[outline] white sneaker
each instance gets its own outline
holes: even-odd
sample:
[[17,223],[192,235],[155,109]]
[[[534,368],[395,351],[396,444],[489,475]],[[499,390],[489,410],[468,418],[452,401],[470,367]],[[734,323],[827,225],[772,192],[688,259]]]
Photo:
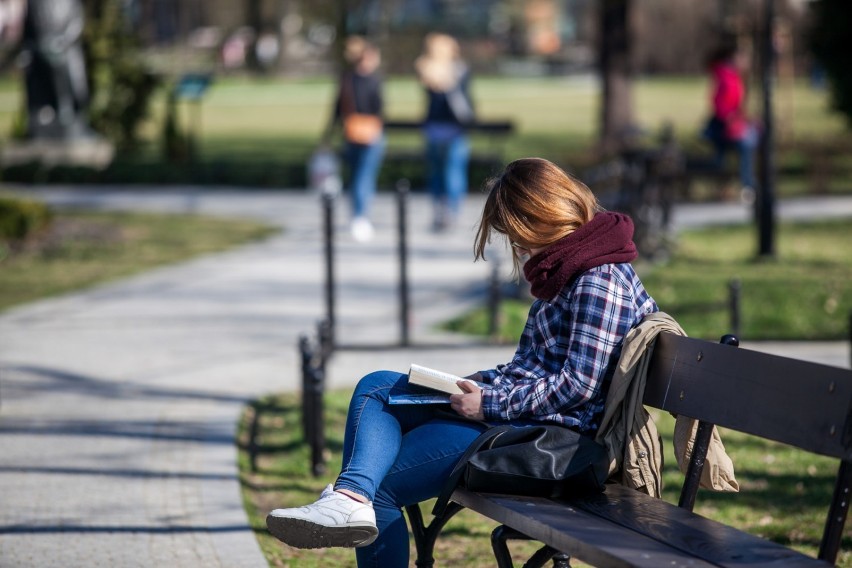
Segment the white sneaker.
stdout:
[[351,233],[355,241],[360,242],[366,242],[372,240],[374,233],[374,228],[370,221],[365,217],[356,217],[352,220],[351,227]]
[[278,539],[287,544],[297,548],[354,547],[368,546],[379,536],[372,503],[360,503],[345,495],[335,492],[330,483],[315,503],[303,507],[272,510],[267,517],[266,521],[269,532]]

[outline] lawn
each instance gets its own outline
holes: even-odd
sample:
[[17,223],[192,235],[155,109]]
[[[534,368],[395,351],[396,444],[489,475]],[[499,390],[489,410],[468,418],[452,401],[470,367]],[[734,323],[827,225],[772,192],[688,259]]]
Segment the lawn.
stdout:
[[[304,164],[327,123],[335,89],[328,77],[304,79],[286,78],[217,78],[198,109],[181,103],[181,122],[188,130],[195,112],[199,111],[199,156],[190,164],[166,164],[161,161],[160,142],[165,94],[159,93],[152,116],[141,129],[143,144],[131,154],[122,157],[99,178],[119,182],[122,177],[145,181],[178,181],[227,182],[293,187],[304,183]],[[511,120],[517,128],[505,143],[475,134],[473,143],[476,150],[498,150],[506,160],[535,155],[547,158],[579,173],[595,161],[594,146],[599,113],[600,88],[592,77],[556,77],[522,78],[481,76],[474,79],[472,87],[479,115],[484,120]],[[816,187],[821,191],[852,191],[848,173],[852,168],[847,150],[852,146],[852,135],[845,128],[843,118],[827,111],[827,92],[811,89],[805,81],[793,84],[784,83],[777,88],[777,127],[779,134],[779,191],[783,194],[803,194]],[[635,104],[638,125],[646,131],[649,145],[664,123],[671,123],[682,145],[692,154],[710,151],[697,137],[707,113],[707,80],[702,77],[652,77],[636,81]],[[418,119],[423,113],[423,95],[411,76],[389,77],[384,91],[389,119]],[[7,79],[0,82],[0,132],[9,132],[20,102],[20,83]],[[389,150],[421,147],[418,135],[393,133],[389,139]],[[387,163],[382,184],[387,187],[393,175]],[[83,172],[67,170],[63,175],[86,180]],[[758,116],[759,93],[755,88],[751,102]],[[471,183],[479,185],[481,171]]]
[[257,222],[204,217],[197,215],[169,215],[134,213],[56,212],[49,228],[26,242],[9,249],[0,244],[0,311],[15,305],[91,286],[102,282],[132,275],[166,264],[182,261],[195,256],[221,251],[234,246],[263,238],[273,233],[275,229]]
[[[714,340],[732,330],[728,303],[730,283],[735,279],[740,284],[741,340],[846,340],[849,336],[849,315],[852,309],[852,220],[842,220],[779,224],[775,258],[764,260],[755,258],[755,228],[751,226],[730,226],[686,231],[678,237],[676,250],[671,259],[661,264],[637,264],[637,269],[646,287],[662,309],[677,319],[689,335]],[[530,301],[507,300],[501,304],[499,340],[512,342],[517,340],[525,322]],[[447,329],[477,335],[486,335],[488,328],[487,311],[484,307],[459,316],[446,324]]]
[[[245,411],[239,433],[242,446],[239,457],[244,502],[261,547],[271,566],[298,566],[302,568],[325,566],[351,567],[355,565],[353,551],[345,549],[301,550],[284,545],[265,531],[265,515],[273,508],[306,504],[315,500],[322,488],[333,480],[340,466],[343,427],[350,391],[334,391],[326,394],[325,408],[328,455],[328,473],[316,478],[310,474],[308,449],[302,438],[298,394],[284,394],[268,397]],[[734,463],[741,490],[739,494],[715,493],[704,490],[699,492],[695,511],[700,514],[797,549],[812,556],[816,555],[827,508],[831,498],[837,463],[831,459],[815,457],[792,448],[723,430],[721,436]],[[493,563],[489,536],[496,524],[470,511],[463,511],[449,522],[436,545],[436,565],[477,568]],[[682,476],[676,469],[671,440],[674,421],[668,414],[655,414],[655,420],[662,436],[665,450],[664,499],[676,504]],[[246,448],[248,427],[255,412],[260,412],[258,471],[252,473]],[[852,531],[847,527],[838,567],[852,567]],[[515,565],[521,565],[536,548],[532,543],[512,543]],[[430,518],[430,502],[421,505],[426,523]],[[585,566],[574,561],[573,566]]]

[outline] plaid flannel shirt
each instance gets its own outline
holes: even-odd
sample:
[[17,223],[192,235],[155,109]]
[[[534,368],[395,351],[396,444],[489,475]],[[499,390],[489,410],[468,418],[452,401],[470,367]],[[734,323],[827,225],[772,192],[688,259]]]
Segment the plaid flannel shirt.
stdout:
[[550,301],[536,300],[531,307],[516,353],[510,362],[482,372],[483,379],[491,387],[482,390],[482,408],[485,419],[491,421],[531,420],[561,423],[585,432],[598,429],[608,387],[618,362],[624,337],[646,314],[658,311],[657,305],[647,292],[630,264],[604,264],[584,272]]

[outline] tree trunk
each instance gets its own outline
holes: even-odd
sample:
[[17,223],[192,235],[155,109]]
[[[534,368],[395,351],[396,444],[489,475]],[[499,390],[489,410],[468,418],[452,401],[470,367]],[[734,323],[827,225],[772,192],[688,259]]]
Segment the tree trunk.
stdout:
[[601,110],[600,149],[605,156],[618,151],[624,146],[633,123],[633,113],[632,90],[633,74],[632,55],[631,0],[601,0],[600,57],[600,65],[603,87]]
[[246,65],[248,69],[254,72],[260,72],[262,69],[256,51],[258,38],[263,29],[263,17],[261,5],[261,0],[248,0],[246,4],[246,14],[245,18],[248,26],[253,29],[254,33],[251,41],[247,47],[246,60]]

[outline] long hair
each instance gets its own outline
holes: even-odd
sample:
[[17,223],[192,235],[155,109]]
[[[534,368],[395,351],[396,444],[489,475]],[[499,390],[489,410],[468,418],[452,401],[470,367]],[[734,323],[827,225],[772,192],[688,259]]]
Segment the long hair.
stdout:
[[459,44],[453,37],[446,34],[433,32],[427,35],[424,39],[423,53],[415,61],[414,66],[420,81],[426,88],[436,92],[446,92],[452,89],[464,74],[466,67],[461,59]]
[[[525,158],[514,161],[507,165],[501,174],[487,182],[488,194],[477,230],[474,246],[475,259],[485,259],[485,247],[490,242],[492,231],[504,235],[510,243],[526,248],[544,248],[563,238],[593,218],[596,213],[602,209],[594,195],[586,185],[551,162],[540,158]],[[512,246],[512,251],[516,269],[521,265],[518,253]]]

